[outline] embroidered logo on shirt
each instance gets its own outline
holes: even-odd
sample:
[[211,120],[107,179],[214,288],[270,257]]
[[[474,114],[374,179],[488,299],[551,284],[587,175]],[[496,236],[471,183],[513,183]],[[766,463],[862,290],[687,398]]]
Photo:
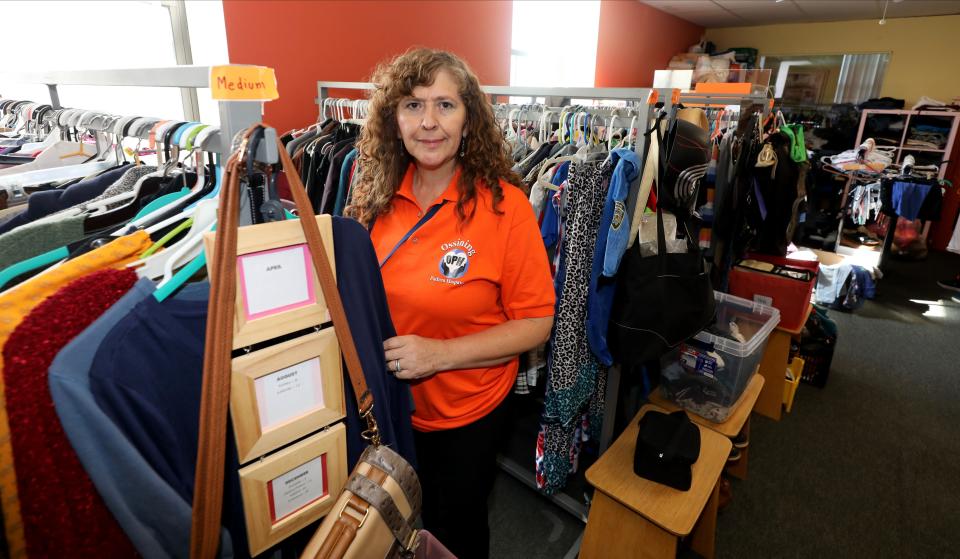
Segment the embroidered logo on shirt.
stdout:
[[469,264],[469,260],[468,253],[464,250],[460,248],[455,248],[445,253],[440,260],[439,265],[439,270],[442,275],[449,279],[457,279],[462,277],[466,274]]
[[611,225],[612,229],[617,230],[619,229],[623,221],[625,213],[625,205],[620,200],[615,202],[614,212]]

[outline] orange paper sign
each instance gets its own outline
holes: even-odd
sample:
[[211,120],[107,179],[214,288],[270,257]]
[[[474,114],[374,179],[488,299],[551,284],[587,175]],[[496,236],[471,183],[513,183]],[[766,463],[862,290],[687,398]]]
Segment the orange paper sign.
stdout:
[[274,69],[260,66],[223,65],[211,67],[210,76],[210,87],[213,100],[221,100],[268,101],[279,97]]

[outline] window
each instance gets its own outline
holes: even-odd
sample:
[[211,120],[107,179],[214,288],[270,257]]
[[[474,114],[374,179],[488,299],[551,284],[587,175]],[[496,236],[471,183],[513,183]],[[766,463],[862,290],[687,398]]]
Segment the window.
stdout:
[[[594,83],[599,29],[600,1],[541,1],[517,0],[513,3],[511,69],[510,86],[594,87]],[[556,38],[558,33],[569,33],[568,41],[558,42]],[[529,98],[517,98],[510,101],[517,103],[531,102]]]
[[[5,25],[4,38],[10,49],[6,54],[2,72],[31,72],[49,70],[78,70],[166,67],[178,65],[168,2],[152,1],[96,1],[86,2],[60,1],[42,2],[15,1],[4,3],[4,22],[26,22],[35,20],[40,9],[44,15],[42,25]],[[184,104],[178,88],[112,87],[61,85],[58,89],[61,105],[124,115],[146,115],[167,118],[184,118]],[[226,41],[221,2],[185,2],[189,23],[193,62],[199,64],[227,64]],[[46,85],[3,83],[0,87],[0,97],[48,102],[50,98]],[[198,96],[202,120],[209,124],[218,124],[219,116],[215,105],[203,89]],[[134,33],[138,40],[129,40]]]

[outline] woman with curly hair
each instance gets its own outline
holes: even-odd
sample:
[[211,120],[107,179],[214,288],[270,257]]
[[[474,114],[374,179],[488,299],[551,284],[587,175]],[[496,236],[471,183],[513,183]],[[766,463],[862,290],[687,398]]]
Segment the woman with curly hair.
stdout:
[[487,501],[495,476],[497,446],[509,428],[504,401],[513,387],[518,369],[518,355],[548,340],[552,328],[555,297],[546,254],[532,208],[520,188],[499,127],[475,76],[462,60],[442,50],[414,49],[377,68],[367,121],[358,143],[358,166],[362,171],[347,212],[368,227],[379,259],[390,310],[399,335],[384,342],[386,369],[398,378],[411,380],[415,411],[412,419],[423,491],[423,525],[460,558],[489,556]]

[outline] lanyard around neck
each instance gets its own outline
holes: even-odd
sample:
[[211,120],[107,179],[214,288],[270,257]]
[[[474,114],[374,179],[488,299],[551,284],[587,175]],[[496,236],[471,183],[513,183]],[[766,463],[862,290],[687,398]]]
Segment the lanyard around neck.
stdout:
[[393,248],[380,262],[379,266],[382,269],[385,264],[394,254],[418,229],[435,216],[440,209],[448,202],[448,200],[444,200],[439,203],[433,205],[429,209],[423,216],[396,244]]

